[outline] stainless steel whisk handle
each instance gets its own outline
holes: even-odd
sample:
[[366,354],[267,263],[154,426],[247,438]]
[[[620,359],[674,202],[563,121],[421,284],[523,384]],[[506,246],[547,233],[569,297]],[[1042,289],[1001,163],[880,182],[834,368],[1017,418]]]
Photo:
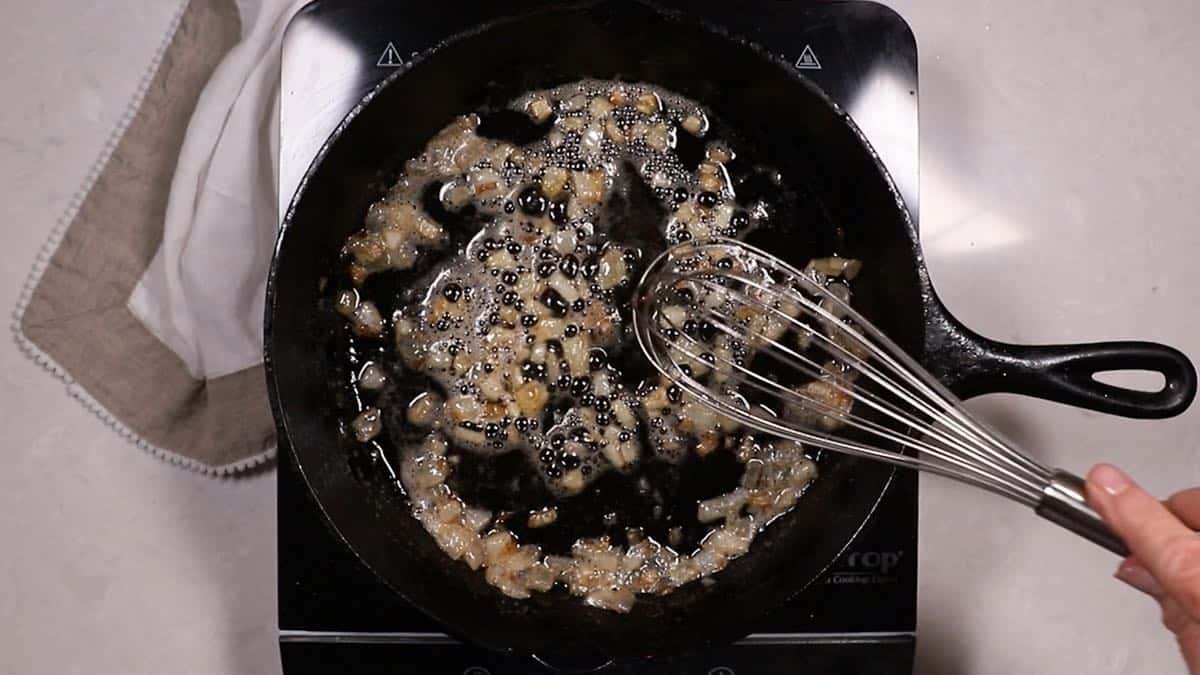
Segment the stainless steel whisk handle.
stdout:
[[1104,523],[1096,512],[1086,503],[1085,492],[1085,481],[1078,476],[1064,470],[1055,470],[1050,481],[1045,487],[1041,499],[1035,507],[1035,512],[1044,518],[1093,542],[1122,557],[1130,555],[1129,549],[1119,537]]

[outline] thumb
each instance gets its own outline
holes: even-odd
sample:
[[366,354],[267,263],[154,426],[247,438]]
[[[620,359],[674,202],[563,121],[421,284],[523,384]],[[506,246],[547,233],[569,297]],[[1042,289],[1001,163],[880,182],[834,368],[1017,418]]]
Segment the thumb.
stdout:
[[1087,500],[1109,526],[1128,546],[1136,559],[1140,561],[1162,585],[1167,594],[1174,598],[1192,618],[1200,615],[1200,538],[1154,497],[1145,491],[1120,469],[1101,463],[1088,473]]

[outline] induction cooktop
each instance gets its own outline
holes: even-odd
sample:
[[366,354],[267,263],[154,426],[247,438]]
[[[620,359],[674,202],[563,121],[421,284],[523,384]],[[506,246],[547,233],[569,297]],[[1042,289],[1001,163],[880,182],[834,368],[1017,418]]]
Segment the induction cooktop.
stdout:
[[[279,639],[284,673],[507,675],[591,671],[631,674],[768,675],[788,673],[911,673],[916,621],[917,475],[898,470],[865,529],[815,585],[766,617],[740,642],[675,660],[631,663],[544,663],[532,658],[497,654],[462,643],[444,633],[439,625],[384,586],[330,532],[281,439],[278,479]],[[913,35],[902,17],[881,5],[867,1],[815,2],[761,0],[753,2],[662,2],[658,5],[695,14],[786,58],[841,105],[861,127],[891,173],[915,219],[918,214],[918,121],[917,51]],[[414,3],[385,0],[316,0],[300,11],[287,30],[283,42],[280,111],[280,211],[281,215],[325,139],[363,96],[414,55],[465,29],[542,2],[483,3],[469,2]]]

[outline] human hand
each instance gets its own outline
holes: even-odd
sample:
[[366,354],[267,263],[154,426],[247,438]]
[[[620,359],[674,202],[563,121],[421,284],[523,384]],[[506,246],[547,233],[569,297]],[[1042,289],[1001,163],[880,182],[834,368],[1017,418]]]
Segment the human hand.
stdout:
[[1200,488],[1193,488],[1174,494],[1165,502],[1160,502],[1141,488],[1125,473],[1109,465],[1101,464],[1092,468],[1087,477],[1087,501],[1132,551],[1132,555],[1124,560],[1115,574],[1116,578],[1153,597],[1162,607],[1162,622],[1175,636],[1190,673],[1200,675],[1200,539],[1195,530],[1200,529]]

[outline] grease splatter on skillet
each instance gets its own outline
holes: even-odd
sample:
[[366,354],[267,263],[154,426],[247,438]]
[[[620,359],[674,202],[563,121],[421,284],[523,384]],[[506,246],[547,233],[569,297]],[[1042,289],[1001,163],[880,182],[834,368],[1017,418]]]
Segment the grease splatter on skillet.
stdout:
[[[483,571],[488,582],[512,597],[525,597],[560,584],[592,606],[627,612],[637,593],[663,593],[716,573],[749,549],[756,534],[794,506],[818,469],[799,444],[757,436],[712,413],[653,371],[630,339],[630,297],[643,264],[672,244],[720,236],[767,241],[803,216],[805,201],[772,169],[739,157],[702,106],[659,86],[587,80],[521,96],[508,107],[458,117],[431,139],[345,244],[344,269],[333,286],[333,308],[346,318],[345,352],[357,414],[346,431],[377,450],[406,490],[414,515],[449,557]],[[857,262],[825,256],[810,263],[807,273],[848,293]],[[718,355],[731,356],[746,348],[694,320],[685,328]],[[724,377],[712,360],[694,363],[697,378]],[[682,312],[703,291],[681,286],[676,310]],[[824,380],[788,382],[817,395],[830,391]],[[688,260],[697,268],[744,265],[741,260]],[[745,317],[792,340],[763,317]],[[830,362],[829,378],[846,376]],[[833,428],[836,418],[817,419]]]

